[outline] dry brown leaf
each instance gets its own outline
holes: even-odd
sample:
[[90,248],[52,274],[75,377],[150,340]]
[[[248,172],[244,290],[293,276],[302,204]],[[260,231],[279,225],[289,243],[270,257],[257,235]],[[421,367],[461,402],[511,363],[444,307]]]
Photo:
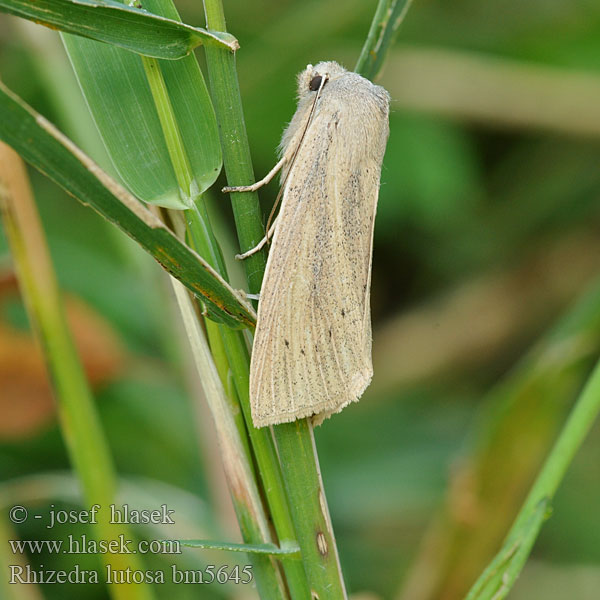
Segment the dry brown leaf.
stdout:
[[[53,420],[55,411],[51,388],[41,351],[31,332],[18,329],[4,319],[1,310],[3,303],[18,296],[18,289],[13,273],[7,273],[0,277],[0,415],[0,439],[9,440],[33,435]],[[126,359],[126,353],[120,339],[110,324],[91,307],[76,297],[67,295],[65,301],[68,322],[88,379],[93,387],[97,387],[117,377],[121,372]]]

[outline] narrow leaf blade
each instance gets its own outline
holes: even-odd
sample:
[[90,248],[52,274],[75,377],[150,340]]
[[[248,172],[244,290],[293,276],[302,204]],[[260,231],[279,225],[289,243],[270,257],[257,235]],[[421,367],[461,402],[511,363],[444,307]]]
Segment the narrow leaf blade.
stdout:
[[237,40],[230,34],[205,30],[152,14],[146,11],[110,0],[32,0],[0,0],[0,10],[44,25],[56,29],[114,45],[136,53],[158,58],[174,60],[184,57],[194,48],[202,44],[224,47],[234,52],[239,46]]
[[10,145],[27,161],[84,204],[89,205],[106,218],[114,223],[143,247],[170,273],[210,306],[210,316],[232,327],[254,326],[255,321],[254,312],[250,305],[235,292],[210,265],[174,236],[165,225],[123,188],[108,176],[80,150],[51,124],[14,94],[0,82],[0,138]]

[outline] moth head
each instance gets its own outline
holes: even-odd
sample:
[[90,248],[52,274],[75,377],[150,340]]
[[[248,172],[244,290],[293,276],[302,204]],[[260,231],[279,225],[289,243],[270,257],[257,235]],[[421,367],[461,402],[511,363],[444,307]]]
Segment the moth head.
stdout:
[[309,64],[304,71],[300,73],[298,80],[298,92],[299,96],[303,96],[307,94],[316,93],[326,85],[330,81],[346,73],[346,70],[338,64],[332,61],[321,62],[314,66]]

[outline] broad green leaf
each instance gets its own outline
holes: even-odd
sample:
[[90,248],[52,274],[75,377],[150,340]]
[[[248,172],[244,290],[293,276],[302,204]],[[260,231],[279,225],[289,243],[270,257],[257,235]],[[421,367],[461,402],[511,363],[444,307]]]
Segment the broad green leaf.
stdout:
[[255,320],[254,312],[250,305],[237,294],[208,263],[175,237],[159,219],[116,182],[105,174],[98,166],[50,123],[9,90],[0,81],[0,138],[15,149],[24,159],[45,174],[82,203],[90,206],[103,216],[115,224],[136,241],[158,261],[164,268],[204,301],[211,317],[232,327],[254,326]]
[[239,46],[238,42],[231,34],[219,32],[210,32],[204,29],[190,26],[171,19],[152,14],[145,10],[110,0],[0,0],[0,10],[59,30],[115,45],[143,55],[173,60],[186,56],[196,47],[202,44],[217,45],[235,51]]
[[[152,94],[146,76],[141,57],[116,47],[69,35],[63,35],[64,42],[91,112],[117,171],[129,189],[139,198],[147,202],[171,208],[185,209],[192,206],[194,196],[203,192],[213,184],[221,169],[222,158],[215,113],[201,72],[195,57],[191,55],[177,61],[154,61],[168,94],[168,109],[182,142],[191,181],[185,185],[177,179]],[[172,19],[179,19],[171,0],[146,0],[145,6]]]
[[192,190],[182,190],[177,181],[156,109],[140,57],[119,49],[80,38],[64,35],[64,42],[91,112],[116,169],[128,188],[139,198],[146,202],[166,207],[183,209],[191,206],[193,193],[201,193],[210,187],[220,172],[222,161],[215,114],[203,79],[195,58],[190,56],[174,63],[164,61],[159,63],[169,92],[172,108],[180,129],[194,181]]

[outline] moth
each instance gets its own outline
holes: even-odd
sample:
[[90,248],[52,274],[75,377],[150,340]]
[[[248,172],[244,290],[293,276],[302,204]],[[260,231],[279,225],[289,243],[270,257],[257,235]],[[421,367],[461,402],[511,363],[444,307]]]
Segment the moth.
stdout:
[[250,395],[253,423],[258,428],[312,416],[315,425],[360,397],[372,379],[370,293],[373,234],[382,162],[389,132],[389,95],[385,89],[333,62],[321,62],[315,66],[309,65],[298,77],[298,107],[282,138],[279,163],[264,179],[251,186],[227,188],[223,191],[252,191],[269,182],[281,168],[281,208],[273,226],[259,245],[241,257],[245,257],[262,247],[272,234],[272,240],[260,297],[250,370]]

